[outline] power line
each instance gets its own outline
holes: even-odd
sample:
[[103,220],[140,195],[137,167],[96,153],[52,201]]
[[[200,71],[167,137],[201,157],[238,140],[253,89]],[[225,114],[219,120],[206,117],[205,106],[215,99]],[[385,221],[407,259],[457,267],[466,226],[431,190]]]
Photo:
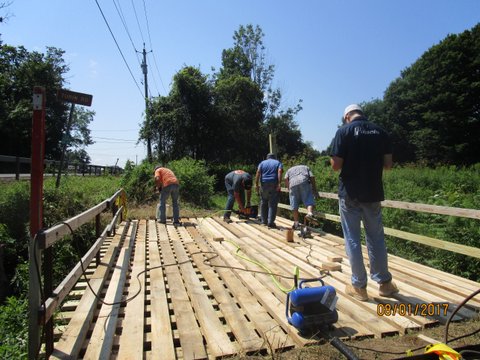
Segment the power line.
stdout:
[[142,39],[142,42],[145,43],[143,34],[140,24],[137,14],[135,5],[134,4],[133,0],[131,0],[131,2],[134,12],[138,27],[139,27],[140,34]]
[[119,45],[114,35],[106,18],[100,5],[97,0],[95,0],[95,1],[100,12],[104,20],[113,39],[117,47],[118,51],[119,51],[124,62],[133,80],[142,97],[143,98],[144,98],[143,94],[131,70],[127,62]]
[[[124,28],[131,43],[135,53],[137,57],[137,61],[139,64],[140,66],[140,61],[138,57],[136,48],[134,42],[132,38],[129,30],[127,24],[124,14],[119,1],[118,0],[114,0],[113,1],[114,5],[122,23]],[[117,2],[118,1],[118,5],[117,7]]]
[[[160,81],[165,92],[166,93],[167,93],[166,89],[163,83],[162,79],[157,63],[155,53],[153,50],[152,40],[151,39],[151,35],[148,18],[145,0],[143,0],[144,13],[146,21],[147,32],[150,46],[153,57],[155,67],[157,71]],[[154,78],[154,82],[156,85],[155,77],[152,78]],[[157,92],[159,95],[158,86],[157,88]]]
[[94,137],[92,136],[93,139],[109,140],[118,141],[122,141],[135,142],[138,140],[128,139],[120,139],[116,138],[100,137]]

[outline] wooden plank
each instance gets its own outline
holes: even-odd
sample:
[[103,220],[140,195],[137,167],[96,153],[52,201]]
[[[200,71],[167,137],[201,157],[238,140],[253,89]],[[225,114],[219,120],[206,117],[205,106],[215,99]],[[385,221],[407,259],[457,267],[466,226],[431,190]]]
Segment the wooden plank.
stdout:
[[84,359],[106,359],[110,357],[112,349],[121,300],[122,300],[123,289],[126,279],[131,252],[136,235],[137,221],[133,221],[132,226],[129,230],[130,239],[126,241],[120,251],[119,257],[107,291],[101,308],[90,339],[89,339]]
[[45,318],[49,320],[61,302],[63,301],[75,284],[81,277],[84,270],[87,275],[90,269],[84,269],[82,267],[90,266],[92,260],[96,255],[102,246],[105,238],[107,236],[106,229],[82,258],[80,263],[79,261],[66,277],[62,281],[53,292],[56,295],[47,299],[45,306],[46,306]]
[[[262,239],[256,239],[254,240],[248,237],[243,237],[236,240],[250,257],[269,265],[268,266],[273,273],[280,274],[284,276],[293,276],[293,270],[298,263],[296,262],[286,261],[282,255],[277,256],[276,251],[278,248],[271,252],[270,246],[266,240]],[[352,328],[353,323],[344,318],[339,320],[335,325],[335,328],[341,332],[341,335],[337,334],[333,336],[362,336],[370,334],[372,332],[363,327],[363,326],[356,324],[356,327]],[[263,275],[260,279],[274,294],[275,292],[280,301],[285,302],[286,297],[285,293],[280,292],[280,296],[278,296],[279,290],[273,284],[271,278]],[[280,281],[285,288],[289,288],[293,284],[287,282],[281,277]],[[312,273],[308,276],[314,278],[317,274]],[[254,248],[254,252],[248,250]],[[305,273],[301,274],[305,279]]]
[[[56,344],[53,352],[50,358],[54,359],[77,358],[85,340],[89,328],[91,324],[98,301],[96,297],[88,287],[84,293],[69,322],[67,327]],[[89,280],[90,286],[96,294],[100,293],[116,254],[118,253],[118,244],[125,239],[127,227],[120,227],[121,233],[115,236],[95,272]]]
[[155,220],[148,220],[150,267],[149,275],[150,273],[151,325],[151,359],[175,359],[175,352],[173,336],[173,331],[171,325],[167,295],[164,278],[164,274],[161,262],[158,244],[158,236],[156,224]]
[[[242,282],[233,270],[227,267],[227,263],[220,257],[217,257],[211,261],[211,266],[215,267],[221,278],[228,287],[229,291],[233,294],[234,299],[245,312],[248,317],[248,320],[252,322],[265,341],[263,345],[274,350],[282,348],[288,348],[294,345],[293,340],[274,319],[270,316],[268,311],[259,303],[254,295]],[[205,222],[201,221],[201,233],[205,236],[210,236],[209,230],[203,226]],[[203,251],[210,251],[214,248],[198,243]]]
[[[164,261],[165,271],[172,301],[172,305],[175,315],[177,327],[184,358],[189,359],[207,358],[206,350],[203,344],[203,338],[199,328],[186,290],[183,285],[183,280],[176,260],[172,250],[170,242],[161,237],[159,242]],[[165,230],[165,224],[162,229]]]
[[127,299],[130,299],[126,304],[124,311],[125,316],[122,322],[122,336],[120,336],[119,348],[117,356],[118,359],[142,359],[144,351],[144,334],[145,290],[145,248],[146,226],[146,220],[139,220],[135,244],[135,248],[133,262],[130,274]]
[[188,250],[209,287],[226,321],[240,346],[243,353],[248,353],[263,350],[264,343],[263,339],[256,334],[254,324],[247,320],[242,310],[238,307],[236,302],[232,295],[225,287],[223,282],[212,266],[206,265],[204,261],[211,256],[211,250],[208,246],[206,241],[201,237],[196,228],[192,227],[182,228],[180,230],[183,239],[189,234],[193,238],[194,242],[186,244]]
[[[471,209],[425,204],[391,200],[385,200],[381,202],[383,207],[395,208],[396,209],[410,210],[419,212],[423,212],[442,215],[456,216],[460,217],[476,219],[480,219],[480,210],[475,209]],[[322,192],[318,192],[318,195],[323,198],[333,199],[338,200],[338,194]],[[288,188],[281,188],[282,192],[288,192]]]
[[[232,343],[227,335],[225,330],[209,300],[203,287],[199,280],[190,260],[183,246],[176,228],[167,227],[178,262],[179,262],[183,280],[197,319],[200,324],[201,331],[207,342],[208,351],[215,357],[222,357],[236,353],[237,349]],[[186,241],[190,238],[187,233]]]
[[[247,272],[234,269],[233,270],[241,280],[244,285],[257,297],[257,299],[270,314],[299,346],[303,346],[312,341],[299,336],[297,332],[289,325],[285,316],[285,305],[280,302],[270,291],[265,288],[264,284],[260,282],[251,274]],[[231,253],[232,247],[228,250],[219,243],[216,242],[211,244],[223,259],[225,261],[231,266],[241,268],[242,264],[237,261]],[[209,220],[208,219],[202,223],[202,228],[210,226],[212,225],[208,224]],[[228,243],[224,242],[222,243],[228,246]]]
[[71,231],[78,229],[82,225],[91,220],[97,215],[104,211],[109,206],[108,200],[106,200],[101,203],[85,211],[78,215],[67,220],[63,223],[55,226],[48,229],[44,232],[44,241],[42,249],[45,249],[51,246],[66,235],[71,234]]
[[[402,277],[403,281],[420,288],[428,290],[434,293],[442,293],[442,297],[452,302],[457,303],[461,302],[464,298],[476,290],[480,284],[476,282],[420,264],[393,255],[389,255],[389,268],[395,278]],[[330,234],[319,237],[314,236],[315,240],[318,240],[322,242],[326,239],[341,243],[343,239]],[[336,247],[332,246],[331,250],[339,254],[344,254],[343,247]],[[480,307],[480,299],[473,299],[467,307],[474,305]],[[365,260],[368,255],[366,247],[362,247]]]

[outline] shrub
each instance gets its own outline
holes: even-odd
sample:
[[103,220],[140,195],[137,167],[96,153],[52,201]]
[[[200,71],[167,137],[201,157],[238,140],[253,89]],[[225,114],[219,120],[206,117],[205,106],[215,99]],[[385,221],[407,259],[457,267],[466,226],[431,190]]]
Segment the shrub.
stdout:
[[195,205],[208,207],[210,204],[211,198],[214,192],[215,176],[208,175],[208,171],[204,161],[195,160],[190,158],[183,158],[169,163],[169,167],[176,175],[180,183],[180,194],[182,199]]
[[26,316],[28,307],[28,300],[25,298],[21,298],[9,297],[4,306],[0,306],[0,359],[26,359],[28,351],[28,317]]
[[121,185],[124,189],[127,195],[127,201],[139,204],[147,202],[155,198],[154,183],[154,165],[144,160],[140,165],[126,169],[124,176],[121,181]]

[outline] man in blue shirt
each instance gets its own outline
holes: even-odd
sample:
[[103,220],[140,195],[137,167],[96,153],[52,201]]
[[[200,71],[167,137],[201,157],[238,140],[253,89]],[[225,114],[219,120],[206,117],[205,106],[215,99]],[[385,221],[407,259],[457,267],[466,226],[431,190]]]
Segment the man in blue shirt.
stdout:
[[[265,159],[258,166],[255,180],[257,193],[260,193],[261,199],[260,211],[262,223],[271,228],[276,228],[275,220],[278,204],[278,195],[280,191],[283,168],[282,163],[277,159],[273,153],[269,153]],[[261,187],[258,185],[260,181]]]
[[352,273],[351,280],[352,284],[346,286],[346,293],[360,301],[367,301],[367,275],[363,260],[361,240],[361,220],[364,225],[366,236],[366,242],[370,263],[370,277],[379,284],[379,295],[388,297],[399,291],[392,281],[392,276],[388,269],[387,249],[385,243],[380,202],[384,200],[384,193],[382,179],[383,169],[389,170],[392,166],[392,149],[389,137],[385,130],[367,120],[360,106],[352,104],[345,109],[343,119],[345,125],[338,129],[332,143],[330,166],[336,171],[340,170],[338,195],[342,229],[344,234],[346,251],[350,262]]

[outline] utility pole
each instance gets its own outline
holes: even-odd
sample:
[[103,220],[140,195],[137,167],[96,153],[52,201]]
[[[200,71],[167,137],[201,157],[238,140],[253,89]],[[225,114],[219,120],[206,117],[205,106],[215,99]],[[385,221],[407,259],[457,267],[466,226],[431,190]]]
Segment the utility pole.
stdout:
[[150,163],[152,160],[151,142],[150,127],[149,108],[148,91],[147,68],[146,57],[145,42],[143,45],[143,61],[141,65],[144,76],[145,99],[145,114],[146,120],[145,125],[146,125],[147,147],[147,158]]

